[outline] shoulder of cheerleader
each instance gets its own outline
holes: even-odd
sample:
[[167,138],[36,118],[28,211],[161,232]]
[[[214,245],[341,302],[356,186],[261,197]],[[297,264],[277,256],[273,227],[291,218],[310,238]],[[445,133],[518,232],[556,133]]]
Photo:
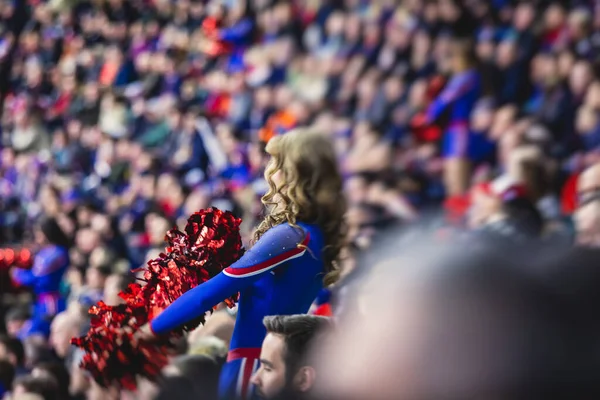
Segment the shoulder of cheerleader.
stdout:
[[249,277],[269,271],[286,262],[292,259],[298,258],[304,255],[308,249],[308,245],[310,241],[310,234],[301,228],[293,227],[288,224],[281,224],[268,230],[250,250],[238,261],[223,271],[225,275],[235,278],[242,278]]

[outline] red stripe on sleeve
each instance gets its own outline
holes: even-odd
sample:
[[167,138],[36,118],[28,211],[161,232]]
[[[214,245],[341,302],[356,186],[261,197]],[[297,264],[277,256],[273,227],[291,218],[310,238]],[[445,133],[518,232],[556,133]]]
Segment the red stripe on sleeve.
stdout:
[[293,249],[276,256],[265,261],[249,267],[239,268],[228,267],[223,272],[228,276],[237,278],[255,275],[264,271],[272,268],[288,260],[302,255],[306,250],[305,246],[307,246],[310,239],[309,233],[307,234],[304,240],[299,244],[304,247],[297,247]]

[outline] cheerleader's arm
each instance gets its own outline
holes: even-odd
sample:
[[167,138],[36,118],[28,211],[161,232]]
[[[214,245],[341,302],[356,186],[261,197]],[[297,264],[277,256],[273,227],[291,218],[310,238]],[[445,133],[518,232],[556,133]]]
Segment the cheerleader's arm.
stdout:
[[294,258],[301,257],[307,250],[309,236],[300,229],[291,227],[287,223],[272,228],[263,235],[259,241],[236,262],[215,277],[182,295],[153,320],[149,325],[154,334],[163,334],[183,325],[188,322],[201,316],[222,301],[249,286],[265,274],[275,269],[280,265]]

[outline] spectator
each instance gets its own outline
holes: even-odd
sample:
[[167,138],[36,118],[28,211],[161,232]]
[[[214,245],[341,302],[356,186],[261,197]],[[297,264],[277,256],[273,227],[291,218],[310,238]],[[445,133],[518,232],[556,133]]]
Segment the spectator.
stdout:
[[473,207],[470,214],[470,220],[471,228],[477,229],[479,233],[487,233],[512,240],[521,241],[539,237],[542,232],[543,225],[541,216],[531,201],[527,200],[527,190],[524,186],[514,182],[507,175],[496,179],[491,183],[481,184],[474,189],[473,198]]
[[121,304],[123,300],[119,297],[119,293],[125,290],[128,286],[130,284],[134,282],[132,276],[128,274],[116,273],[117,274],[112,274],[106,278],[106,281],[104,287],[103,298],[104,302],[108,305],[114,305]]
[[52,323],[49,341],[50,344],[58,356],[62,359],[69,365],[74,351],[70,343],[71,338],[75,337],[81,334],[85,326],[82,316],[75,312],[71,311],[65,311],[56,316]]
[[25,307],[21,307],[15,306],[8,311],[5,318],[5,322],[7,333],[12,337],[16,337],[20,339],[24,339],[27,335],[29,326],[32,326],[30,321],[31,317],[29,310]]
[[193,383],[193,391],[189,394],[199,399],[215,399],[218,397],[217,392],[220,369],[220,365],[213,359],[207,356],[199,355],[187,355],[176,358],[163,372],[166,377],[179,376],[186,378]]
[[66,400],[70,399],[69,391],[70,385],[70,377],[69,372],[64,365],[58,362],[49,362],[47,363],[41,363],[35,366],[35,367],[32,371],[32,377],[47,377],[55,380],[58,384],[58,399],[62,399]]
[[41,363],[51,362],[55,360],[56,356],[52,348],[48,344],[43,336],[37,335],[33,335],[26,338],[24,342],[25,354],[25,366],[28,371],[30,371],[37,365]]
[[[460,254],[455,241],[442,245],[421,244],[409,239],[402,245],[397,231],[391,231],[365,262],[373,263],[367,276],[362,276],[363,286],[346,299],[350,308],[334,334],[314,352],[318,358],[320,398],[334,399],[445,398],[470,398],[482,395],[507,398],[584,398],[600,390],[595,373],[583,372],[595,370],[598,360],[591,350],[597,346],[597,320],[588,314],[591,292],[564,280],[568,277],[597,282],[595,275],[573,273],[573,265],[592,267],[596,255],[567,251],[564,247],[499,245],[493,242],[473,240],[468,243],[472,251]],[[529,337],[544,337],[542,341],[531,341]],[[390,318],[390,307],[394,308],[394,318]],[[368,346],[356,346],[357,340]],[[384,292],[392,297],[381,298]],[[423,234],[417,240],[422,243]]]
[[17,268],[13,269],[13,277],[19,284],[33,287],[37,297],[35,312],[32,323],[36,329],[31,329],[36,333],[48,334],[49,324],[47,320],[66,308],[65,302],[58,292],[61,280],[69,264],[68,249],[70,245],[70,241],[55,219],[49,218],[41,222],[35,233],[36,244],[43,249],[36,255],[32,269],[28,270]]
[[10,362],[14,369],[17,375],[22,375],[27,372],[25,369],[25,352],[24,347],[20,340],[16,338],[12,338],[7,336],[2,336],[0,339],[0,360],[6,361]]
[[154,398],[154,400],[185,400],[190,398],[190,394],[197,395],[194,391],[194,386],[190,379],[182,376],[173,376],[164,379],[160,384],[158,394]]
[[271,399],[278,398],[284,399],[303,398],[309,395],[317,379],[317,371],[307,360],[307,354],[318,338],[330,325],[330,321],[324,317],[304,315],[294,315],[292,316],[283,316],[265,317],[264,324],[268,333],[261,348],[260,368],[252,378],[251,383],[255,385],[261,398]]
[[12,395],[18,398],[23,395],[27,395],[36,394],[42,397],[43,400],[58,400],[58,383],[54,378],[47,376],[32,377],[30,374],[17,379],[14,384]]

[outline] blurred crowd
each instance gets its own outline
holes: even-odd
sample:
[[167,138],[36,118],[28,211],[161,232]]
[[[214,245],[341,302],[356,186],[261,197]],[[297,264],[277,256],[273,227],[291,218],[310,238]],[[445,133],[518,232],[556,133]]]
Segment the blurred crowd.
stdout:
[[[197,210],[211,206],[230,210],[243,219],[242,233],[246,244],[264,209],[259,200],[268,187],[262,176],[266,161],[264,142],[297,126],[312,125],[335,141],[348,200],[348,269],[354,264],[353,255],[371,245],[378,232],[392,224],[406,225],[429,213],[442,213],[440,234],[464,229],[521,242],[541,236],[600,245],[600,174],[596,170],[576,189],[580,173],[600,162],[600,4],[594,1],[428,0],[311,0],[301,1],[253,0],[0,0],[0,150],[0,245],[6,249],[27,249],[33,257],[20,259],[5,249],[0,254],[1,308],[7,331],[0,344],[0,392],[17,386],[42,395],[43,400],[110,395],[91,384],[77,366],[80,355],[69,346],[68,339],[87,330],[86,309],[100,299],[112,305],[119,302],[117,293],[130,282],[129,272],[157,255],[164,246],[164,233]],[[210,318],[208,325],[182,345],[179,353],[192,352],[173,364],[179,371],[213,367],[210,361],[225,355],[233,317],[223,309]]]

